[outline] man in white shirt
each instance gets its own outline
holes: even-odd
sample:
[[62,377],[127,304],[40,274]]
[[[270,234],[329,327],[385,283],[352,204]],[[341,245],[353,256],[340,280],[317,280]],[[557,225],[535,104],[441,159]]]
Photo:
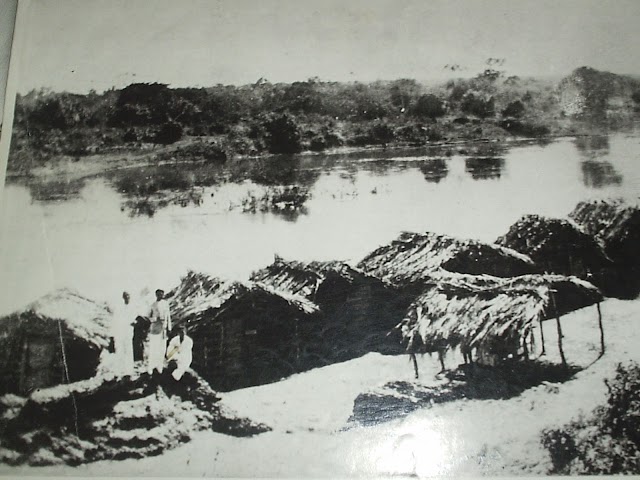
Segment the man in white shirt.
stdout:
[[148,339],[148,365],[147,370],[150,375],[156,370],[161,374],[164,366],[164,359],[166,348],[166,339],[171,328],[171,322],[170,311],[168,303],[164,297],[164,291],[160,289],[155,291],[156,297],[156,301],[152,304],[150,314],[150,327]]
[[176,367],[172,372],[173,377],[177,382],[181,379],[185,372],[190,366],[192,362],[192,357],[193,341],[190,337],[186,335],[186,328],[181,326],[178,334],[172,338],[167,348],[166,359],[168,363],[175,362]]
[[133,324],[135,323],[136,313],[130,301],[130,294],[126,291],[122,293],[123,304],[119,304],[114,310],[113,318],[111,326],[111,339],[112,337],[115,353],[115,360],[114,365],[118,372],[124,375],[128,375],[132,374],[134,370],[133,347]]

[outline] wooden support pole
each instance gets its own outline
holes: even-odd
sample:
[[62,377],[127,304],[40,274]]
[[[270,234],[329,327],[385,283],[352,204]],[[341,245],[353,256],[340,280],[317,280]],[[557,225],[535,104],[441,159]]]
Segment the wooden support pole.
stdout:
[[600,332],[600,337],[601,349],[600,356],[604,355],[605,351],[605,346],[604,333],[602,320],[602,316],[599,302],[596,303],[598,315],[598,320]]
[[443,350],[439,349],[438,352],[438,358],[441,365],[441,372],[444,372],[445,370],[444,357]]
[[563,348],[563,344],[562,340],[563,336],[560,319],[560,315],[556,314],[556,321],[558,336],[558,346],[561,359],[563,365],[567,366],[567,362],[564,353]]
[[560,317],[555,299],[554,291],[550,291],[551,300],[556,318],[556,322],[558,337],[558,347],[562,363],[565,366],[567,366],[567,362],[564,354],[563,347],[563,341],[562,343],[563,336],[561,324]]
[[542,318],[540,318],[539,322],[541,339],[541,343],[542,347],[541,356],[542,356],[546,355],[545,344],[545,340],[544,335]]
[[419,373],[417,361],[415,353],[410,353],[410,358],[413,364],[414,369],[415,379],[418,379],[419,377]]

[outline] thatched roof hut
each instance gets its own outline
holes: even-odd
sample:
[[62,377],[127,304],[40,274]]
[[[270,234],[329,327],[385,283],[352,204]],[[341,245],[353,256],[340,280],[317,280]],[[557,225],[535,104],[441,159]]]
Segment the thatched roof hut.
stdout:
[[107,326],[112,316],[106,306],[95,303],[70,290],[62,289],[46,296],[21,311],[0,319],[0,375],[2,379],[2,391],[26,395],[34,390],[88,378],[95,374],[98,365],[101,350],[107,346],[108,340]]
[[640,264],[640,251],[638,247],[640,243],[640,207],[636,205],[630,205],[617,201],[594,201],[580,202],[568,216],[581,226],[587,233],[594,236],[603,243],[606,253],[615,261],[622,263],[630,262],[636,265]]
[[[518,346],[537,323],[601,301],[603,297],[596,287],[575,277],[567,277],[556,275],[529,275],[506,279],[484,276],[454,275],[439,277],[410,307],[405,318],[398,326],[407,341],[419,339],[427,352],[447,347],[477,348],[494,351],[501,347]],[[419,307],[423,313],[418,315]]]
[[510,277],[537,272],[533,262],[527,256],[505,247],[488,244],[472,240],[460,240],[449,236],[432,233],[417,233],[403,232],[400,237],[389,244],[379,248],[367,256],[358,264],[358,268],[366,273],[398,286],[407,286],[421,283],[439,269],[443,269],[452,272],[476,275],[486,274],[498,277]]
[[182,280],[179,286],[169,294],[172,317],[176,325],[186,324],[188,333],[194,340],[192,367],[216,389],[227,390],[271,382],[304,369],[299,365],[301,337],[305,330],[305,323],[315,321],[317,308],[314,304],[303,297],[277,291],[264,285],[249,282],[245,283],[225,281],[190,271]]
[[305,262],[287,261],[277,257],[274,263],[253,275],[251,279],[261,285],[266,285],[278,291],[301,296],[313,301],[319,311],[319,320],[310,325],[307,347],[318,355],[324,364],[347,360],[373,351],[390,354],[403,352],[401,345],[397,340],[387,335],[402,317],[406,309],[413,297],[407,296],[379,279],[358,271],[342,262]]
[[607,271],[613,267],[613,263],[607,256],[601,243],[591,235],[585,232],[574,222],[562,219],[549,218],[537,215],[525,215],[509,228],[508,232],[496,240],[496,244],[515,250],[530,257],[542,271],[564,275],[572,275],[583,279],[587,279],[601,288],[606,287],[606,281]]
[[640,294],[640,241],[640,207],[636,205],[630,205],[617,201],[592,201],[579,203],[569,216],[589,234],[594,236],[603,244],[607,256],[614,261],[614,269],[608,276],[606,294],[623,298],[634,298]]

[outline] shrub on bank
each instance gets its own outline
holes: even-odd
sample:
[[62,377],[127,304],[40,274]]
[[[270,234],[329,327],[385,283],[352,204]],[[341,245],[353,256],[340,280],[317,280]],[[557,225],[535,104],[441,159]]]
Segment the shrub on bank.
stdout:
[[542,443],[549,452],[553,466],[551,473],[576,475],[593,474],[640,474],[640,368],[635,362],[627,366],[619,365],[616,370],[616,376],[611,382],[605,381],[609,391],[607,404],[595,410],[589,418],[577,420],[563,427],[543,432]]

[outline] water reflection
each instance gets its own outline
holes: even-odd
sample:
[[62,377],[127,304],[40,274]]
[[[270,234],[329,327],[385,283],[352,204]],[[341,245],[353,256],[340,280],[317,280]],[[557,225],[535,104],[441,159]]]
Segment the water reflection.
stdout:
[[592,136],[584,136],[575,138],[574,143],[579,154],[586,160],[592,160],[609,154],[610,150],[610,146],[609,137],[604,135],[596,135]]
[[79,179],[60,179],[41,182],[28,182],[27,184],[33,201],[44,202],[62,201],[79,197],[81,191],[86,184],[87,178]]
[[423,174],[426,181],[434,183],[438,183],[447,176],[448,172],[448,168],[447,164],[445,160],[441,158],[435,158],[426,161],[420,164],[419,169]]
[[505,162],[504,158],[500,157],[470,157],[465,159],[465,169],[471,176],[474,180],[497,179],[501,177]]
[[585,186],[597,189],[606,187],[612,185],[619,185],[623,182],[623,177],[615,168],[611,162],[602,159],[610,156],[610,141],[608,136],[602,135],[579,137],[574,140],[574,144],[582,160],[580,167],[582,172],[582,180]]
[[581,167],[584,185],[591,188],[602,188],[611,185],[618,185],[622,184],[623,179],[622,175],[618,173],[612,164],[606,161],[594,161],[590,160],[581,162]]

